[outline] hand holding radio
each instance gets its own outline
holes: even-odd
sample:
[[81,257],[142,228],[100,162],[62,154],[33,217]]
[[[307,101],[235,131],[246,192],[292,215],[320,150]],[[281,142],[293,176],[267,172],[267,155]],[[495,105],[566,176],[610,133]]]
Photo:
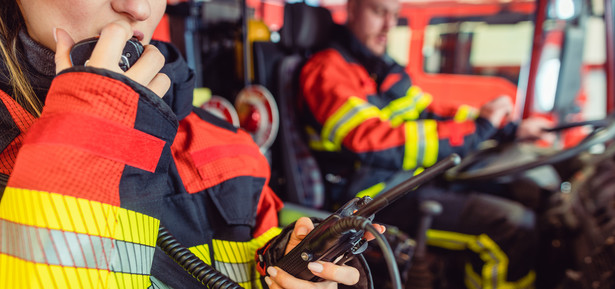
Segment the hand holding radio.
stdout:
[[159,73],[165,62],[165,58],[156,47],[150,45],[142,46],[139,42],[132,38],[133,32],[129,24],[124,21],[116,21],[103,27],[99,36],[83,40],[76,44],[70,35],[64,30],[59,28],[54,31],[56,39],[56,72],[78,65],[100,68],[123,74],[138,83],[150,89],[160,97],[164,96],[170,85],[170,79],[166,75]]
[[454,154],[437,163],[416,176],[412,177],[372,199],[368,197],[355,198],[347,203],[323,221],[306,235],[300,242],[279,260],[275,265],[281,271],[304,280],[315,282],[324,280],[312,271],[309,264],[316,263],[329,262],[338,265],[343,265],[355,255],[363,252],[367,246],[367,241],[364,236],[366,232],[372,232],[380,246],[390,253],[385,255],[393,282],[395,288],[401,288],[399,276],[390,247],[371,223],[375,214],[407,193],[460,162],[460,157]]
[[[356,268],[345,265],[338,265],[328,262],[315,262],[307,266],[310,271],[316,276],[326,281],[320,282],[313,282],[300,279],[295,277],[275,266],[269,267],[267,271],[269,275],[266,280],[270,289],[285,288],[329,288],[329,286],[336,288],[333,284],[337,283],[347,285],[354,285],[360,279],[360,273]],[[293,249],[314,229],[314,225],[309,218],[304,217],[297,220],[293,231],[286,246],[285,254],[289,252]],[[385,227],[377,224],[373,224],[379,233],[384,233]],[[367,240],[371,240],[375,237],[368,232],[365,236]]]

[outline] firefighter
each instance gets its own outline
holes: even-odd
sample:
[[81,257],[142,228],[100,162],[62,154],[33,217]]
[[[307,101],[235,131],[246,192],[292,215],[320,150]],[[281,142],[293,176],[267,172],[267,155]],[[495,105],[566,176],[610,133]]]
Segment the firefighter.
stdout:
[[[497,98],[476,109],[461,108],[453,114],[444,115],[432,107],[430,94],[413,85],[405,69],[385,54],[388,31],[396,25],[400,5],[398,0],[349,0],[347,4],[347,21],[345,25],[336,25],[328,47],[312,56],[301,69],[299,110],[309,145],[324,175],[329,203],[332,209],[355,196],[374,196],[413,174],[432,165],[438,160],[453,153],[464,155],[478,147],[479,143],[491,138],[506,141],[516,138],[533,139],[544,137],[543,128],[549,124],[541,119],[530,119],[517,125],[511,122],[501,126],[511,117],[512,103],[508,97]],[[517,202],[485,194],[449,191],[439,186],[423,186],[376,215],[381,222],[397,226],[413,236],[418,219],[418,205],[424,200],[438,200],[443,206],[443,214],[435,218],[432,229],[428,233],[428,244],[449,249],[470,252],[465,270],[465,283],[468,288],[530,288],[533,282],[532,259],[536,237],[534,213]]]
[[[268,185],[270,174],[267,161],[249,135],[192,106],[194,75],[176,49],[169,44],[149,40],[165,8],[166,0],[8,0],[0,8],[0,167],[0,288],[147,288],[203,288],[198,282],[155,246],[160,225],[164,225],[179,241],[196,255],[246,288],[336,288],[338,283],[354,285],[361,275],[355,267],[334,265],[330,263],[310,263],[309,270],[326,281],[317,283],[297,279],[270,264],[296,245],[314,226],[308,218],[300,219],[294,227],[277,228],[277,213],[282,204]],[[86,66],[72,66],[69,53],[76,41],[99,35],[98,42]],[[145,45],[143,55],[125,73],[118,65],[122,48],[132,36]]]

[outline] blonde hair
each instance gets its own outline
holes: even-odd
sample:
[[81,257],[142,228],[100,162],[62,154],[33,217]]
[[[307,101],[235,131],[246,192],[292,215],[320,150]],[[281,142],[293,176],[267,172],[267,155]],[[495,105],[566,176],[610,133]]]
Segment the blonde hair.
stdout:
[[17,44],[18,34],[23,24],[23,19],[15,1],[7,1],[0,6],[0,58],[4,61],[8,71],[10,84],[13,89],[13,96],[20,105],[35,116],[40,116],[43,105],[36,95],[22,68],[19,63]]

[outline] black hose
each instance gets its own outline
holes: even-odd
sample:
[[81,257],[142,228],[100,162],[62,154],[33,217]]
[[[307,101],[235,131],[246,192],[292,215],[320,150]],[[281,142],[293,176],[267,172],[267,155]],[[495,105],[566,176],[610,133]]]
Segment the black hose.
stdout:
[[203,261],[182,245],[170,233],[165,227],[160,226],[157,244],[160,248],[183,268],[201,283],[211,289],[241,289],[243,288],[232,280]]

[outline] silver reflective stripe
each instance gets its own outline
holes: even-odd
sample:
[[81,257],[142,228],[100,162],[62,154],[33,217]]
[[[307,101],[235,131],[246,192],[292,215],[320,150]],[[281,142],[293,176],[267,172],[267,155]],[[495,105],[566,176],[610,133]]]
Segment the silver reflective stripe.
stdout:
[[251,273],[254,272],[254,267],[253,269],[254,264],[246,263],[228,263],[217,261],[216,260],[215,265],[216,269],[236,282],[240,283],[247,282],[251,282],[253,278],[251,277]]
[[[406,106],[402,106],[402,109],[396,110],[391,110],[393,111],[390,117],[390,119],[392,119],[400,115],[402,115],[410,111],[412,111],[416,110],[416,108],[418,101],[422,97],[423,93],[421,93],[417,95],[413,97],[412,96],[411,104]],[[406,98],[410,96],[408,96],[403,97]]]
[[145,275],[150,273],[155,248],[150,246],[91,235],[29,226],[18,224],[4,220],[0,220],[0,253],[12,256],[27,261],[52,265],[108,270],[114,272]]
[[423,165],[424,161],[425,153],[425,147],[426,143],[424,122],[420,121],[417,125],[418,142],[417,161],[416,163],[418,167],[419,166]]
[[365,103],[360,105],[359,105],[352,108],[351,110],[344,114],[344,116],[335,124],[330,133],[328,137],[330,142],[334,142],[335,141],[335,137],[337,134],[337,132],[341,126],[351,119],[361,111],[371,106],[371,104]]

